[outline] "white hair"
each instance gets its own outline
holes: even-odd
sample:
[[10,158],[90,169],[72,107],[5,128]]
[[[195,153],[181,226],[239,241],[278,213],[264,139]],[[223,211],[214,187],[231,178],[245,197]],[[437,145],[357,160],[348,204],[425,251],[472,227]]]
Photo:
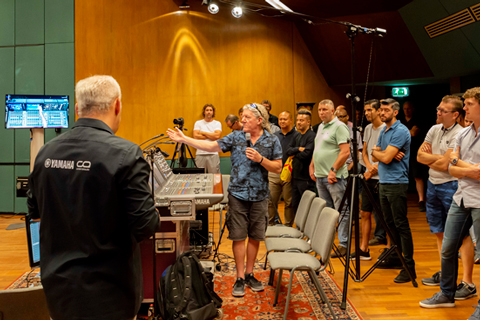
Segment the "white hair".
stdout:
[[319,105],[324,105],[328,106],[332,109],[335,110],[334,104],[332,100],[328,99],[325,99],[321,101],[320,100]]
[[268,113],[266,109],[263,105],[257,103],[254,103],[250,104],[246,104],[243,108],[243,110],[248,110],[252,112],[257,119],[261,117],[262,118],[261,127],[266,130],[270,133],[272,133],[268,119]]
[[119,84],[113,77],[106,75],[95,75],[79,81],[76,85],[75,92],[76,90],[76,100],[78,107],[78,117],[86,116],[92,113],[106,113],[117,98],[121,98],[121,90]]

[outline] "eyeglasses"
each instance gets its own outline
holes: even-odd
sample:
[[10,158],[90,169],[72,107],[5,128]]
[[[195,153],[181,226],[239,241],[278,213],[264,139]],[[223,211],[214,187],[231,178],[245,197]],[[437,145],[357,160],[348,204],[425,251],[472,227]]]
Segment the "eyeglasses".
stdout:
[[341,115],[337,116],[339,118],[346,118],[348,115],[339,116]]
[[444,110],[439,107],[437,107],[436,110],[441,113],[443,114],[448,113],[452,113],[456,111],[446,111]]

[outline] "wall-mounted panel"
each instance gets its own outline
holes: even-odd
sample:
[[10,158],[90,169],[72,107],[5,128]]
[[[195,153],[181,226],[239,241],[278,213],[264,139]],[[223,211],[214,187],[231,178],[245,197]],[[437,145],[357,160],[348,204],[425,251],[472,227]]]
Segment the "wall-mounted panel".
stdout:
[[16,165],[15,168],[14,182],[15,182],[12,187],[14,190],[15,198],[14,207],[14,212],[17,213],[27,213],[28,211],[27,203],[26,202],[27,198],[25,197],[17,197],[16,192],[16,183],[17,177],[28,177],[30,173],[30,169],[28,165]]
[[15,0],[0,0],[0,46],[10,46],[14,45],[15,39],[14,27],[15,13]]
[[[50,95],[69,95],[70,105],[70,128],[74,122],[74,107],[75,103],[74,96],[74,92],[75,78],[74,73],[75,69],[74,60],[74,43],[63,43],[59,44],[45,44],[45,94]],[[45,143],[58,135],[54,129],[45,129]],[[67,129],[61,129],[60,133],[63,132]]]
[[[4,105],[5,98],[6,94],[14,94],[14,63],[15,59],[14,54],[14,47],[8,48],[0,48],[0,105]],[[14,129],[5,129],[4,119],[5,119],[5,107],[0,108],[0,159],[0,163],[12,163],[14,160]]]
[[15,45],[36,44],[44,44],[44,29],[45,20],[44,7],[45,5],[44,0],[15,0]]
[[0,212],[14,212],[14,189],[15,185],[14,178],[14,165],[0,165]]
[[55,43],[74,42],[74,0],[45,0],[45,43]]
[[[15,47],[15,94],[44,94],[44,45],[39,46],[35,46]],[[15,162],[30,162],[30,131],[27,129],[15,129]]]

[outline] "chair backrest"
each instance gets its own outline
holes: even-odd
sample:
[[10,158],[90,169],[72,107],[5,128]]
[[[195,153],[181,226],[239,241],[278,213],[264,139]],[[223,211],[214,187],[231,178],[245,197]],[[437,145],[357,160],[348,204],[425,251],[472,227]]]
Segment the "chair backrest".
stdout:
[[228,202],[228,187],[230,180],[230,175],[222,175],[222,181],[223,191],[224,197],[220,203],[223,204],[227,204]]
[[320,262],[325,266],[328,262],[333,245],[337,222],[339,217],[339,213],[337,210],[327,207],[323,209],[323,210],[319,217],[316,225],[316,229],[313,236],[311,243],[312,249],[321,257]]
[[42,286],[29,287],[31,288],[14,289],[0,290],[0,319],[5,320],[13,320],[17,319],[28,320],[50,320],[50,317],[44,292]]
[[312,201],[316,197],[315,193],[309,190],[306,190],[303,194],[299,203],[294,221],[297,228],[298,229],[303,232]]
[[322,211],[325,207],[326,205],[326,201],[321,198],[317,197],[312,201],[306,222],[304,230],[304,234],[307,238],[312,239],[317,223],[318,219],[320,216]]

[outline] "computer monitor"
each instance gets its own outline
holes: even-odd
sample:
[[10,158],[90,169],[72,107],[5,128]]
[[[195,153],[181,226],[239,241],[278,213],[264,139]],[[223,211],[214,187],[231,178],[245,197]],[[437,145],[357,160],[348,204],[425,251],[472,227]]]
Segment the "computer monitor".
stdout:
[[27,215],[26,220],[26,228],[27,232],[28,250],[30,267],[33,269],[39,267],[40,263],[40,221],[31,220]]
[[37,128],[68,128],[69,122],[69,96],[37,95],[11,95],[7,94],[5,100],[5,129]]

